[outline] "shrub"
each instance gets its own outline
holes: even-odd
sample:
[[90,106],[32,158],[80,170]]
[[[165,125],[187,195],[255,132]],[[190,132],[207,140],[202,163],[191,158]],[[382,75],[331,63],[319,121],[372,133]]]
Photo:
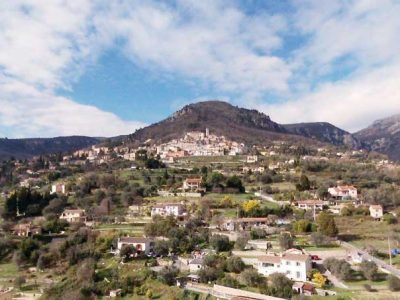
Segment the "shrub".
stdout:
[[227,236],[221,235],[214,235],[210,237],[210,243],[211,247],[215,249],[218,252],[231,250],[231,245]]
[[365,278],[369,280],[376,280],[378,273],[378,269],[377,265],[374,262],[370,261],[363,261],[360,266],[360,270]]
[[388,278],[388,286],[391,291],[400,291],[400,279],[398,277],[391,275]]
[[236,256],[232,256],[227,259],[226,264],[227,271],[236,273],[240,273],[245,267],[245,265],[241,258]]

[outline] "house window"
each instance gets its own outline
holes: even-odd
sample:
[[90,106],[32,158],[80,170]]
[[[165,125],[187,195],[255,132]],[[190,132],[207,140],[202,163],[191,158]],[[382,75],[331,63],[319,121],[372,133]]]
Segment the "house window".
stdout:
[[296,266],[300,266],[300,262],[296,262]]
[[265,267],[272,267],[275,265],[271,263],[263,263],[262,266]]
[[290,265],[290,262],[288,261],[286,261],[286,265]]
[[290,275],[291,273],[291,271],[289,270],[285,272],[287,273],[286,274]]
[[300,278],[301,274],[300,272],[296,272],[296,277],[299,278]]

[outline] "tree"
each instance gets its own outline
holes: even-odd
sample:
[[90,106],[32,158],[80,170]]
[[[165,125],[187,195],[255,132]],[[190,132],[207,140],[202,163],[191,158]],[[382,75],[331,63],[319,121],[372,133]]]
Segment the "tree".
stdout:
[[360,265],[360,270],[365,278],[372,281],[377,279],[378,272],[378,268],[375,262],[371,261],[363,261]]
[[232,197],[228,196],[230,195],[226,195],[221,199],[220,204],[220,206],[226,208],[228,208],[233,207],[234,203],[233,202]]
[[303,219],[298,221],[293,224],[293,230],[298,233],[303,233],[310,232],[312,228],[312,223],[307,220]]
[[325,285],[327,280],[325,276],[323,276],[320,272],[316,272],[313,274],[312,281],[312,282],[316,284],[318,287],[323,288],[324,288]]
[[334,217],[326,212],[322,212],[317,216],[317,221],[318,231],[323,234],[330,237],[334,237],[338,234],[338,230],[335,222]]
[[228,251],[231,249],[231,245],[227,236],[223,235],[212,235],[210,238],[210,246],[216,250],[218,252],[224,251]]
[[217,284],[222,285],[228,287],[234,288],[238,288],[240,285],[238,281],[233,277],[228,274],[225,274],[225,276],[217,280]]
[[179,271],[177,268],[173,267],[166,266],[159,272],[158,277],[162,282],[170,286],[175,284],[176,276],[178,275]]
[[314,232],[310,235],[310,239],[312,243],[313,244],[318,247],[319,246],[324,246],[330,244],[330,239],[323,235],[322,233],[318,232]]
[[244,193],[245,191],[245,189],[240,178],[238,176],[234,175],[234,176],[229,177],[226,182],[226,187],[229,188],[237,189],[240,193]]
[[265,281],[264,277],[257,272],[257,270],[253,269],[248,269],[244,271],[243,271],[240,276],[242,281],[248,286],[251,287],[257,287],[263,284]]
[[281,273],[274,273],[269,276],[269,280],[271,281],[271,288],[268,289],[269,294],[270,294],[276,297],[289,298],[291,298],[293,292],[292,290],[293,282],[283,274]]
[[241,258],[236,256],[231,256],[233,257],[229,257],[226,262],[226,268],[228,272],[239,273],[245,268],[245,265]]
[[241,250],[241,251],[245,250],[247,244],[249,240],[249,239],[248,235],[241,235],[236,239],[235,244],[235,248]]
[[293,248],[294,241],[292,236],[288,233],[284,233],[280,235],[278,239],[279,244],[282,250],[286,250],[292,248]]
[[304,191],[309,190],[311,186],[308,177],[306,175],[302,174],[300,178],[298,183],[296,185],[296,189],[299,191]]
[[169,245],[168,241],[161,240],[157,240],[154,245],[153,251],[156,256],[167,256],[169,253]]
[[242,205],[242,207],[245,213],[249,213],[256,210],[260,209],[261,205],[259,200],[247,200],[249,201],[245,201]]
[[389,275],[388,278],[388,286],[391,292],[392,291],[400,291],[400,279],[397,277],[393,275]]
[[120,251],[120,255],[123,259],[125,261],[132,257],[136,252],[136,250],[134,246],[132,245],[123,245]]
[[328,270],[332,272],[332,274],[342,280],[348,280],[351,278],[352,274],[352,270],[350,265],[347,261],[343,260],[339,260],[335,258],[329,258],[324,261],[324,265]]

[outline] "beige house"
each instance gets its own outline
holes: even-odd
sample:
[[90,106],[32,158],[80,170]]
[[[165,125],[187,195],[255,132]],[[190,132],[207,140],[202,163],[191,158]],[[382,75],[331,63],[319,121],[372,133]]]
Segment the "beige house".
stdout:
[[345,198],[352,199],[357,199],[358,195],[357,187],[356,189],[354,186],[344,185],[338,185],[340,186],[328,188],[328,192],[333,198],[340,199],[347,199]]
[[267,227],[271,222],[272,221],[268,218],[264,218],[260,217],[262,218],[241,218],[229,219],[225,221],[222,225],[222,229],[225,230],[230,231],[239,230],[251,230],[252,228],[263,227]]
[[65,220],[70,223],[82,223],[86,222],[86,215],[85,210],[81,209],[65,209],[61,215],[60,218],[61,220]]
[[64,194],[66,193],[66,189],[65,184],[57,183],[58,184],[53,184],[51,188],[51,194],[57,193],[60,194]]
[[296,204],[299,209],[312,210],[323,210],[324,202],[320,200],[304,200],[300,201],[297,201]]
[[369,206],[370,216],[373,217],[375,219],[380,220],[383,216],[383,207],[380,205],[371,205]]
[[202,178],[198,177],[200,178],[186,178],[183,183],[183,190],[186,190],[195,191],[201,188]]

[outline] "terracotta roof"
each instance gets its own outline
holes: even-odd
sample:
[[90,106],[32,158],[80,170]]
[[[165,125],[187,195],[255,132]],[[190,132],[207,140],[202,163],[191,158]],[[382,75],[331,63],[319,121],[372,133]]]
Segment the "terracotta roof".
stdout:
[[383,210],[383,207],[380,205],[370,205],[369,207],[370,209],[379,210]]
[[262,262],[271,263],[280,263],[281,261],[281,257],[277,255],[263,255],[265,256],[260,256],[258,259],[258,261]]
[[283,260],[294,261],[306,262],[309,258],[309,256],[305,254],[298,254],[288,253],[284,253],[280,255],[278,254],[273,254],[262,256],[261,256],[257,259],[261,262],[274,263],[279,263]]
[[269,218],[239,218],[237,219],[233,219],[229,221],[237,223],[244,222],[266,222],[270,220]]
[[139,237],[122,237],[117,241],[124,243],[143,243],[150,242],[153,240],[149,238]]
[[311,200],[305,200],[297,201],[297,204],[315,205],[323,205],[324,203],[323,201],[319,200],[315,200],[309,199]]
[[202,178],[188,178],[187,177],[186,182],[191,183],[200,183],[202,182]]

